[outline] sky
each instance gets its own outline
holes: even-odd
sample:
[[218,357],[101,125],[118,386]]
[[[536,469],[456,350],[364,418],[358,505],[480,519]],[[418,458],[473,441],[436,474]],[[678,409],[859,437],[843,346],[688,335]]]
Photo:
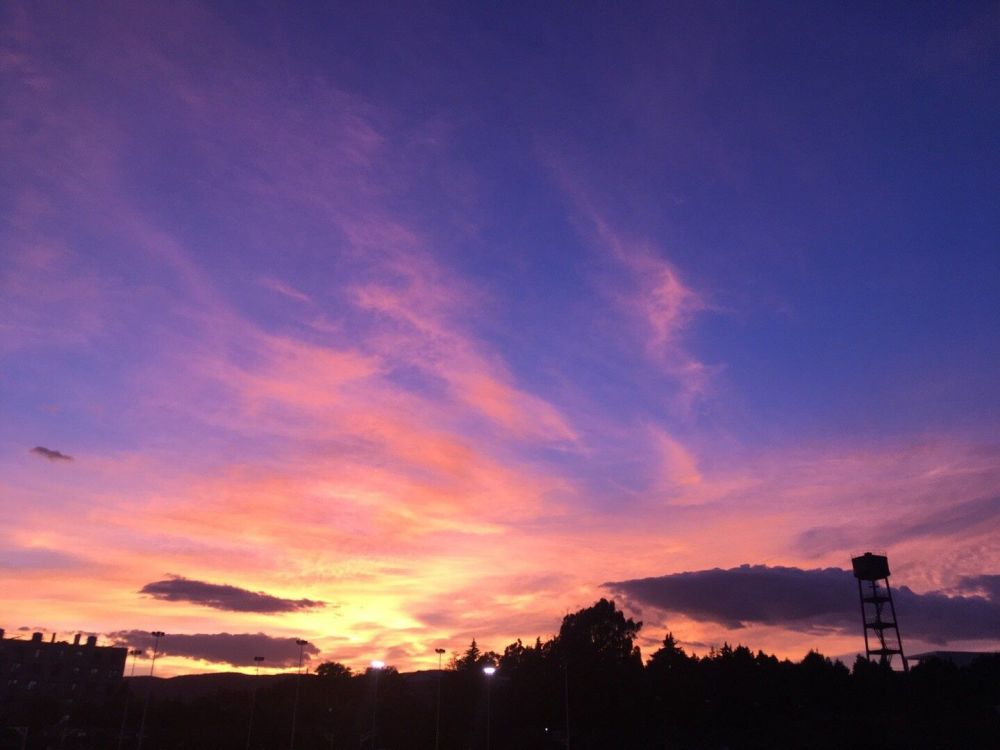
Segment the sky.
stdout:
[[812,648],[849,659],[863,647],[850,556],[870,549],[888,553],[905,649],[1000,649],[1000,75],[1000,5],[993,3],[266,3],[73,4],[12,1],[0,8],[0,596],[6,634],[94,632],[105,643],[147,645],[149,630],[165,631],[158,674],[248,669],[261,654],[268,669],[295,668],[302,637],[308,667],[329,659],[357,667],[379,658],[404,670],[437,666],[436,648],[492,647],[554,635],[563,615],[608,596],[644,623],[640,642],[647,657],[669,629],[696,654],[727,641],[797,659]]

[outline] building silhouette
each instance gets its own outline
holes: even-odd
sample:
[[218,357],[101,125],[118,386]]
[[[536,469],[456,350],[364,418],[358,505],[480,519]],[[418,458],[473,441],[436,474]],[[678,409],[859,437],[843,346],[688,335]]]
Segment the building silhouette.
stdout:
[[76,634],[72,643],[55,640],[55,633],[48,642],[40,632],[33,633],[30,639],[6,638],[4,629],[0,629],[0,704],[18,703],[44,697],[64,702],[105,698],[121,685],[127,654],[127,648],[98,646],[96,637],[91,635],[81,644],[81,634]]

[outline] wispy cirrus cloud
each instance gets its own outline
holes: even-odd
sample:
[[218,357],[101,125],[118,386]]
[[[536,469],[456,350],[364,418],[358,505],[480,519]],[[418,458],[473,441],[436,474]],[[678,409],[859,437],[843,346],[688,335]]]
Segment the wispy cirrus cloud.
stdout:
[[448,274],[423,253],[410,256],[405,268],[391,262],[389,269],[393,277],[391,285],[384,282],[357,286],[354,298],[358,306],[395,325],[376,338],[376,344],[386,359],[428,372],[445,384],[462,405],[470,408],[517,438],[549,440],[571,444],[578,438],[565,415],[549,402],[518,387],[503,359],[487,350],[460,321],[474,308],[476,293]]
[[[879,533],[883,545],[896,544],[921,538],[932,537],[936,538],[994,530],[1000,517],[1000,495],[966,500],[954,503],[944,503],[932,509],[909,510],[888,521],[883,521]],[[850,549],[857,544],[857,540],[869,533],[864,523],[813,527],[802,532],[797,539],[797,546],[804,552],[811,555],[820,555],[836,550]]]
[[264,287],[293,300],[304,303],[312,303],[311,298],[307,295],[288,284],[277,279],[269,277],[264,277],[260,279],[260,284]]
[[180,576],[172,576],[166,579],[145,584],[139,592],[164,601],[187,602],[222,610],[237,612],[282,613],[316,609],[325,607],[327,603],[308,599],[290,599],[278,597],[264,592],[250,590],[227,584],[216,584],[190,579]]
[[68,570],[85,566],[88,562],[70,553],[55,549],[43,547],[29,547],[9,546],[5,543],[0,549],[0,569],[4,568],[25,573],[36,571],[47,571]]
[[635,326],[632,336],[639,341],[646,357],[670,376],[680,388],[674,400],[680,411],[685,413],[708,393],[712,377],[721,368],[701,362],[685,345],[685,338],[697,315],[717,309],[715,305],[683,278],[683,274],[669,259],[669,252],[646,238],[618,229],[601,208],[596,193],[565,164],[548,158],[545,163],[571,205],[571,220],[583,238],[602,253],[605,259],[620,272],[612,275],[619,283],[601,282],[602,292],[614,301]]
[[646,241],[629,238],[611,228],[605,219],[595,212],[589,217],[593,224],[596,237],[614,259],[630,272],[634,286],[633,292],[625,296],[626,304],[631,306],[648,327],[648,346],[651,354],[673,364],[672,360],[687,360],[681,353],[678,339],[695,314],[710,308],[703,296],[682,282],[679,271],[664,257],[662,251]]

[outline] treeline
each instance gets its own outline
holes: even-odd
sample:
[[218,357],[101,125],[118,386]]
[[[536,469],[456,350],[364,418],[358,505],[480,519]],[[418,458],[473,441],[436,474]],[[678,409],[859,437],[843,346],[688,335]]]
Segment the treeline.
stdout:
[[[858,659],[852,670],[813,651],[797,663],[729,644],[700,658],[687,654],[669,634],[644,666],[635,640],[642,624],[628,618],[608,600],[565,617],[556,638],[510,644],[502,653],[482,652],[474,642],[443,671],[402,675],[390,667],[357,673],[334,661],[321,664],[311,675],[266,683],[252,697],[250,691],[224,690],[191,700],[155,699],[149,709],[145,750],[284,750],[355,748],[473,750],[635,749],[848,748],[1000,748],[1000,657],[986,657],[963,669],[944,662],[925,662],[904,675]],[[75,716],[62,719],[62,737],[43,731],[30,747],[117,748],[124,703],[79,708]],[[135,727],[129,725],[122,748],[136,747]],[[130,716],[139,718],[143,695],[133,695]],[[485,666],[497,667],[492,677],[483,672]]]

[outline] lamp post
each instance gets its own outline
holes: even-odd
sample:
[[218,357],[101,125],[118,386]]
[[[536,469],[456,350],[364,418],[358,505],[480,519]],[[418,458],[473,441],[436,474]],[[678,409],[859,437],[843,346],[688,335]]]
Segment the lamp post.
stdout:
[[[150,701],[152,689],[152,679],[150,680],[147,689],[142,716],[140,723],[137,750],[142,750],[145,736],[145,727]],[[160,639],[166,635],[163,631],[154,631],[150,634],[154,637],[154,645],[149,675],[152,678],[154,671],[156,658],[158,653],[158,644]]]
[[[125,704],[122,722],[117,747],[121,750],[124,742],[124,738],[129,711],[129,706],[130,702],[128,689],[126,687],[125,698]],[[140,649],[131,649],[127,654],[133,656],[130,674],[130,679],[134,677],[136,666],[137,656],[142,653]]]
[[255,707],[255,699],[257,688],[257,684],[259,676],[260,665],[266,658],[262,656],[253,656],[256,668],[251,693],[251,698],[246,746],[246,750],[250,750]]
[[379,678],[381,672],[385,667],[385,662],[381,660],[373,660],[370,665],[374,673],[374,687],[372,715],[371,742],[372,750],[376,750],[377,716],[377,706]]
[[299,646],[299,654],[295,693],[292,716],[290,744],[289,746],[290,750],[294,750],[297,720],[297,711],[299,700],[301,684],[302,669],[304,650],[304,646],[308,644],[308,641],[301,639],[296,639],[295,643]]
[[486,736],[486,750],[490,750],[491,742],[491,688],[492,678],[496,672],[496,667],[490,665],[483,667],[483,671],[486,677],[487,685],[487,713]]
[[435,745],[434,746],[435,750],[439,750],[440,738],[441,693],[442,671],[442,659],[445,649],[436,647],[435,652],[438,656],[437,692],[436,701]]

